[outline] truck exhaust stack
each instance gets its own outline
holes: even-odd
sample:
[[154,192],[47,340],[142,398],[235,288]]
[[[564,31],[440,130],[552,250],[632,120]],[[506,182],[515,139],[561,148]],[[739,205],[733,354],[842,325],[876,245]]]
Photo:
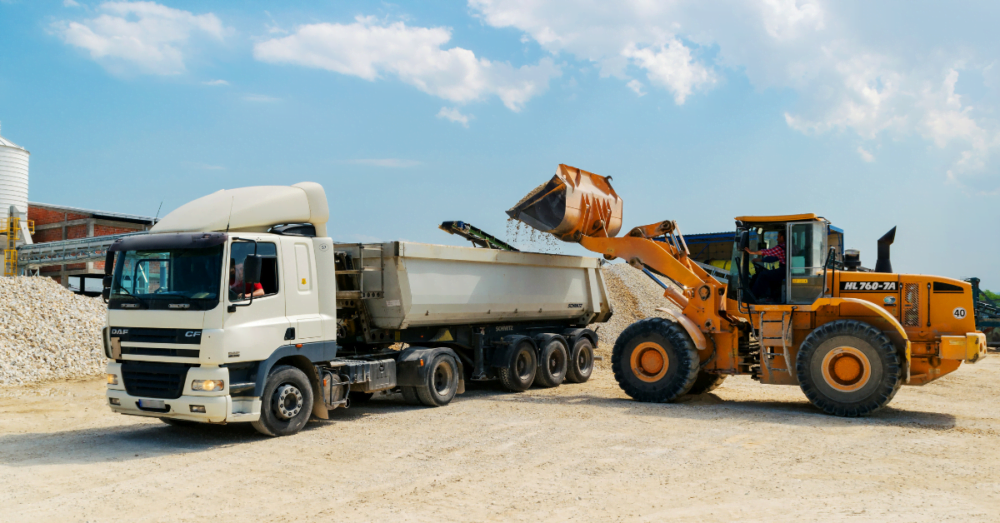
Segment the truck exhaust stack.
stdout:
[[510,216],[540,231],[550,233],[563,241],[578,242],[585,236],[594,237],[614,237],[620,230],[622,223],[622,200],[610,185],[610,178],[565,165],[561,163],[552,179],[532,191],[506,213]]

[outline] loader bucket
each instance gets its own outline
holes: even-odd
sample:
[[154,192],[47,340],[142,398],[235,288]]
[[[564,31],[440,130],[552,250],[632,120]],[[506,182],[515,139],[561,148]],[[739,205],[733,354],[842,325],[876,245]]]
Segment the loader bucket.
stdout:
[[600,237],[613,237],[619,232],[622,222],[622,201],[610,185],[610,178],[561,164],[552,179],[532,191],[506,213],[510,216],[540,231],[550,233],[564,241],[578,243],[583,236]]

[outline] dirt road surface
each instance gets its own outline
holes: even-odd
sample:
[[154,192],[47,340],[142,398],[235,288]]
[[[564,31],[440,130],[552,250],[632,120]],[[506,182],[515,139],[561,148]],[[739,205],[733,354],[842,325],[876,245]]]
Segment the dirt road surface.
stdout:
[[72,521],[563,521],[1000,521],[1000,354],[922,388],[904,387],[889,408],[863,420],[822,416],[808,404],[797,387],[762,386],[745,378],[729,378],[717,392],[670,405],[633,403],[620,392],[604,363],[589,383],[511,395],[481,384],[443,409],[407,407],[397,395],[377,399],[362,407],[336,411],[332,421],[313,421],[299,436],[273,439],[257,435],[250,427],[233,425],[178,429],[154,420],[111,414],[104,404],[103,385],[97,381],[55,383],[31,388],[0,390],[0,520],[17,522]]

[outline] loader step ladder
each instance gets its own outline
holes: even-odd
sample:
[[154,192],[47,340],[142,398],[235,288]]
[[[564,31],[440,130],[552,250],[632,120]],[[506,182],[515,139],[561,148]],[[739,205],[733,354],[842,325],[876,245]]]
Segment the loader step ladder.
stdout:
[[[336,300],[348,300],[379,299],[384,297],[384,266],[383,249],[381,244],[362,244],[335,244],[335,254],[338,263],[345,267],[335,269],[335,276],[345,276],[354,284],[344,289],[338,288],[336,295]],[[365,288],[365,273],[372,273],[379,272],[379,288],[375,290]],[[366,260],[378,260],[377,266],[366,264]],[[372,257],[371,253],[378,253]],[[366,251],[369,255],[366,259]]]
[[[758,336],[761,346],[761,362],[767,369],[769,373],[780,372],[785,372],[791,375],[792,371],[790,366],[791,360],[791,352],[792,314],[785,311],[781,312],[780,318],[777,317],[778,311],[760,311]],[[785,367],[771,367],[774,357],[781,357],[785,363]],[[782,352],[774,351],[780,347]]]

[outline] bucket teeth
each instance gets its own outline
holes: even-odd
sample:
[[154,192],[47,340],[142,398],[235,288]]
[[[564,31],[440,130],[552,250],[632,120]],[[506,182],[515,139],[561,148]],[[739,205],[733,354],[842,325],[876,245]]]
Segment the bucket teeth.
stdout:
[[622,201],[611,187],[609,178],[561,164],[555,176],[546,183],[538,186],[507,212],[510,217],[521,221],[542,232],[551,233],[563,241],[578,242],[583,236],[598,237],[613,237],[620,231],[622,219]]

